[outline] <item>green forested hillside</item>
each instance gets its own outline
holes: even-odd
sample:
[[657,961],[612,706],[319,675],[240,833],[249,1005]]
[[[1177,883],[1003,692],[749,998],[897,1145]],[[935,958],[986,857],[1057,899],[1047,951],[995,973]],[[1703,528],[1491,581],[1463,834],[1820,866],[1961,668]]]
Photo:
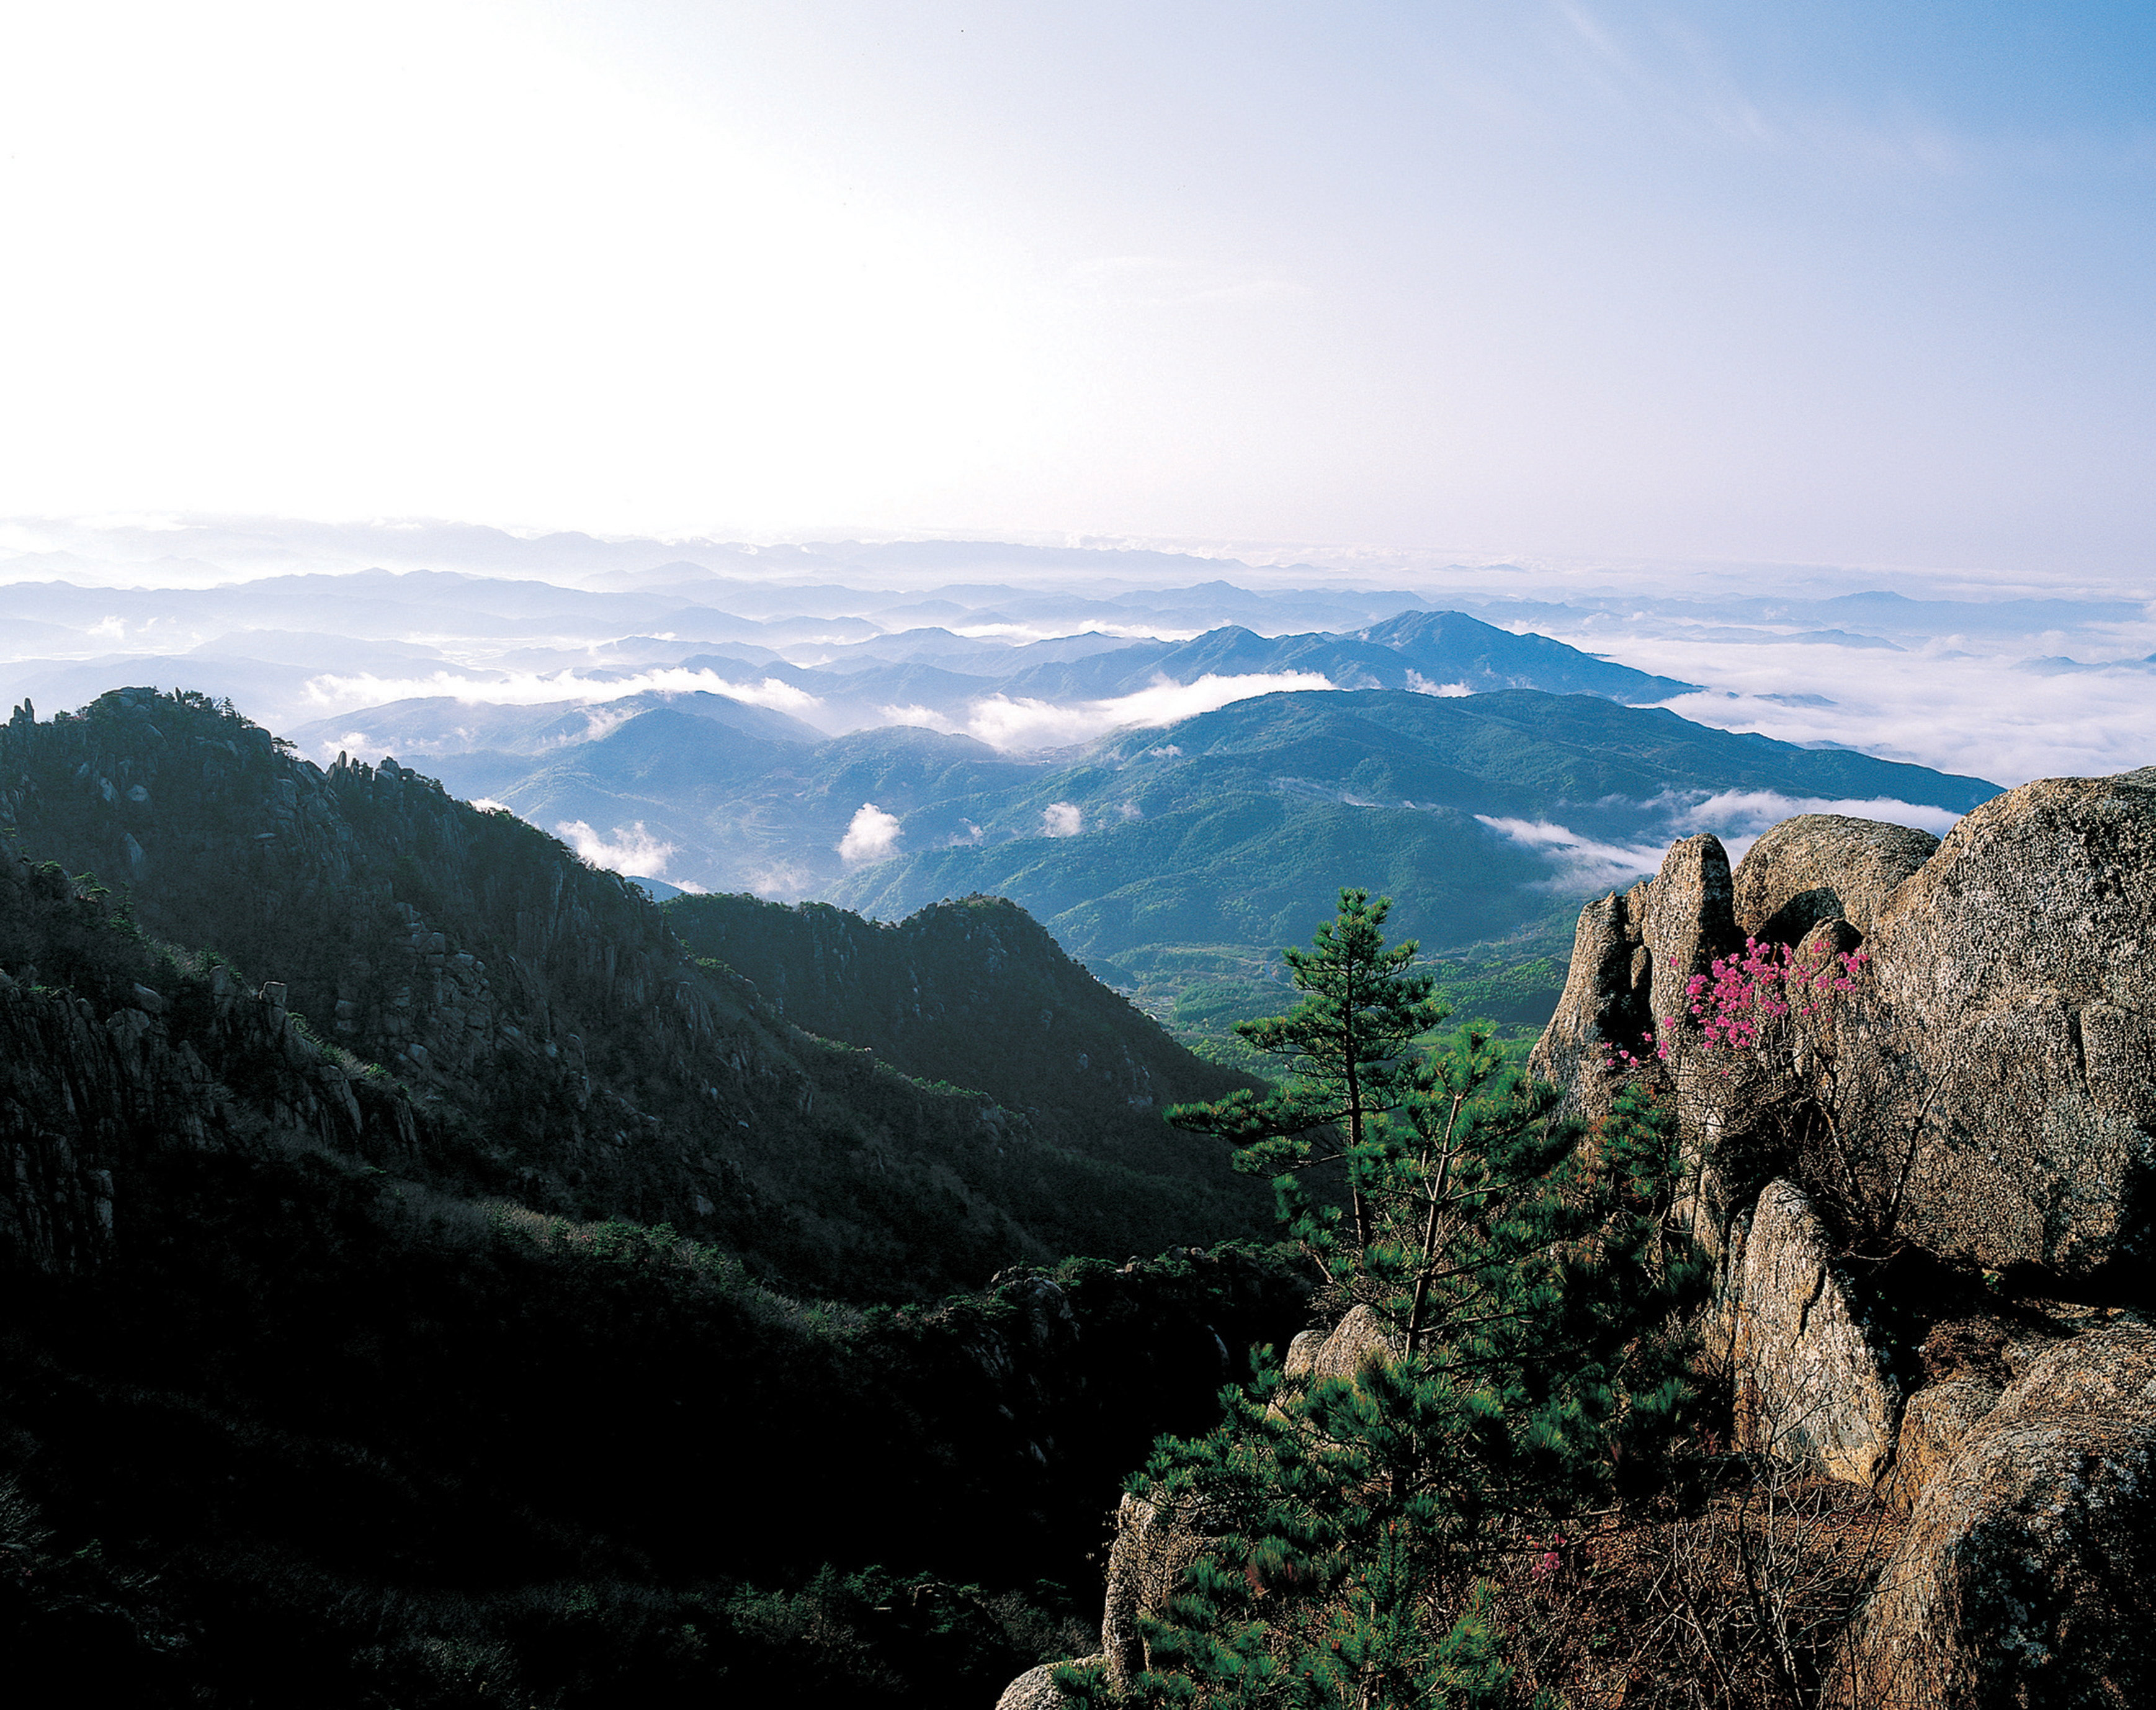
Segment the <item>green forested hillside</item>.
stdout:
[[[142,691],[0,733],[0,1635],[13,1681],[64,1680],[68,1702],[213,1706],[602,1706],[731,1696],[758,1704],[985,1705],[1014,1673],[1081,1639],[1101,1512],[1158,1430],[1202,1428],[1250,1348],[1298,1328],[1312,1278],[1277,1252],[1193,1245],[1268,1221],[1193,1142],[1148,1150],[1127,1094],[1122,1129],[1094,1136],[1073,1111],[1052,1137],[981,1092],[929,1084],[791,1024],[731,969],[690,954],[641,894],[518,823],[454,804],[403,768],[305,768],[227,708]],[[1224,1083],[1075,968],[1009,904],[987,909],[1024,988],[1072,1004],[1083,1041],[1132,1038],[1132,1060],[1180,1091]],[[972,968],[987,1014],[999,968]]]
[[[643,893],[505,813],[480,813],[394,763],[317,768],[281,752],[268,732],[207,701],[118,691],[74,715],[37,722],[21,712],[0,734],[6,828],[25,855],[101,878],[154,937],[229,961],[248,989],[274,979],[285,1004],[323,1040],[413,1091],[419,1129],[408,1153],[371,1160],[463,1194],[495,1194],[551,1214],[666,1223],[742,1255],[759,1274],[793,1288],[866,1300],[932,1297],[1010,1265],[1087,1254],[1109,1257],[1265,1232],[1264,1208],[1218,1154],[1209,1171],[1189,1148],[1161,1153],[1074,1126],[1040,1132],[1024,1109],[961,1085],[932,1085],[880,1064],[870,1050],[803,1033],[724,965],[691,955]],[[1186,1073],[1213,1073],[1184,1055]]]
[[[1105,1153],[1137,1169],[1210,1176],[1219,1168],[1216,1151],[1159,1120],[1169,1104],[1219,1097],[1246,1080],[1195,1060],[1147,1014],[1090,976],[1024,911],[1003,898],[973,897],[932,905],[895,924],[880,923],[823,903],[787,906],[744,896],[681,896],[665,904],[665,919],[692,951],[716,958],[750,978],[778,1013],[811,1032],[870,1047],[878,1057],[920,1081],[964,1083],[1026,1113],[1037,1136]],[[1262,1213],[1270,1193],[1253,1180],[1254,1206]]]
[[[1592,891],[1600,876],[1571,872],[1546,845],[1508,836],[1490,819],[1556,824],[1580,837],[1659,844],[1672,802],[1723,791],[1767,791],[1793,798],[1889,799],[1963,811],[1997,792],[1993,785],[1840,750],[1812,750],[1692,724],[1665,711],[1627,707],[1595,697],[1515,691],[1452,698],[1373,691],[1265,696],[1163,727],[1115,737],[1010,795],[956,804],[986,827],[1031,834],[915,851],[861,870],[834,888],[837,901],[890,918],[942,896],[985,890],[1018,899],[1065,945],[1119,984],[1138,985],[1164,956],[1201,970],[1229,946],[1259,954],[1300,937],[1344,881],[1397,898],[1396,926],[1434,951],[1533,932],[1558,904]],[[1046,809],[1060,801],[1078,809],[1078,835],[1041,835]]]

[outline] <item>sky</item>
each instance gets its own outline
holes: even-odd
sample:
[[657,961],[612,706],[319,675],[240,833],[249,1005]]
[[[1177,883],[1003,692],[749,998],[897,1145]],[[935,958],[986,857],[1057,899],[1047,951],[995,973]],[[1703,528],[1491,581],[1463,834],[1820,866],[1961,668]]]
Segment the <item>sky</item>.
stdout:
[[1411,543],[1460,551],[1954,568],[2031,583],[2146,585],[2154,539],[2156,8],[2106,4],[1581,4],[1522,0],[1383,4],[724,3],[33,6],[0,3],[0,516],[441,516],[521,527],[780,539],[840,530],[1053,538]]

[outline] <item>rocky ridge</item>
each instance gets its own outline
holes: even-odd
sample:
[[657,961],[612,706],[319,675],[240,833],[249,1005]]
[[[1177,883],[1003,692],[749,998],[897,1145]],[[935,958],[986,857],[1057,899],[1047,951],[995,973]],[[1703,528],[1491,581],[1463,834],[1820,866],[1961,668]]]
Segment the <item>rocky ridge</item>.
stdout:
[[[1648,1052],[1645,1078],[1674,1102],[1695,1184],[1688,1221],[1721,1270],[1709,1339],[1735,1388],[1738,1445],[1886,1492],[1911,1517],[1847,1641],[1835,1690],[1867,1704],[2126,1703],[2156,1692],[2156,1656],[2139,1569],[2156,1537],[2142,1492],[2152,1442],[2148,1261],[2156,1191],[2156,768],[2108,778],[2039,780],[1978,807],[1938,843],[1911,829],[1823,815],[1791,819],[1762,838],[1733,871],[1712,837],[1676,845],[1655,878],[1583,910],[1568,991],[1531,1061],[1592,1120],[1620,1084],[1605,1060],[1654,1030],[1668,1055]],[[1853,990],[1794,1010],[1747,1053],[1705,1048],[1684,983],[1752,939],[1797,947],[1799,958],[1866,953]]]
[[[1842,1636],[1821,1702],[1954,1710],[2007,1703],[2114,1707],[2156,1697],[2156,1517],[2148,1471],[2156,1442],[2156,1304],[2147,1266],[2156,1213],[2156,767],[2111,778],[2040,780],[1978,806],[1942,841],[1913,829],[1837,816],[1800,815],[1764,835],[1734,870],[1712,835],[1675,844],[1655,877],[1583,908],[1565,995],[1530,1061],[1591,1124],[1635,1076],[1675,1108],[1692,1187],[1682,1220],[1718,1271],[1701,1340],[1709,1370],[1729,1383],[1738,1455],[1877,1492],[1903,1519],[1865,1602]],[[1852,985],[1768,1026],[1753,1050],[1707,1049],[1689,985],[1750,941],[1792,948],[1802,963],[1866,953]],[[1099,1666],[1118,1687],[1144,1665],[1135,1615],[1161,1612],[1204,1527],[1127,1496],[1116,1518]],[[1383,1327],[1363,1312],[1294,1339],[1286,1372],[1351,1378],[1383,1348]],[[1042,1710],[1056,1701],[1051,1667],[1014,1681],[1000,1710]]]

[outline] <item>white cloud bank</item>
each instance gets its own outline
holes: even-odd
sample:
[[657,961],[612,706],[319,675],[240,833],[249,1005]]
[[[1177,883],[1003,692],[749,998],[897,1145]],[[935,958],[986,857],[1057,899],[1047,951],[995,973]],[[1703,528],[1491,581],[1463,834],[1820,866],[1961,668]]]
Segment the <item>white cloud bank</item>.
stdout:
[[613,827],[609,838],[598,834],[589,824],[581,819],[559,822],[554,829],[586,862],[628,876],[663,878],[665,868],[679,845],[651,835],[640,820],[630,827]]
[[441,697],[473,704],[542,705],[567,701],[602,703],[647,692],[685,693],[706,692],[790,713],[807,712],[822,706],[820,699],[778,679],[767,677],[757,682],[734,683],[706,668],[693,671],[670,666],[602,680],[579,676],[575,671],[508,673],[477,679],[453,670],[439,670],[424,677],[384,678],[368,673],[345,675],[326,674],[307,680],[304,691],[311,703],[333,711],[372,707],[398,700]]
[[1570,888],[1579,884],[1599,888],[1622,888],[1658,870],[1667,846],[1666,843],[1631,845],[1594,840],[1555,823],[1477,814],[1476,820],[1509,840],[1550,859],[1558,870],[1548,885]]
[[1800,814],[1836,814],[1913,827],[1943,836],[1961,816],[1949,809],[1886,799],[1860,799],[1795,798],[1769,791],[1669,792],[1641,804],[1647,816],[1646,836],[1635,843],[1597,839],[1553,822],[1482,815],[1476,819],[1501,835],[1548,858],[1557,868],[1551,886],[1620,888],[1658,872],[1671,841],[1709,831],[1722,841],[1732,865],[1741,860],[1758,839],[1778,823]]
[[1243,700],[1274,693],[1331,691],[1337,686],[1317,672],[1288,672],[1227,675],[1208,674],[1184,685],[1161,676],[1147,688],[1122,696],[1060,705],[1028,697],[1012,698],[998,692],[971,703],[966,732],[999,750],[1015,751],[1054,747],[1087,741],[1120,727],[1171,723]]
[[1081,809],[1071,802],[1061,801],[1050,804],[1043,810],[1043,834],[1053,838],[1062,838],[1077,835],[1083,829],[1083,816]]
[[835,847],[842,860],[850,865],[884,860],[895,852],[901,824],[897,817],[870,803],[864,803],[854,815],[844,834]]

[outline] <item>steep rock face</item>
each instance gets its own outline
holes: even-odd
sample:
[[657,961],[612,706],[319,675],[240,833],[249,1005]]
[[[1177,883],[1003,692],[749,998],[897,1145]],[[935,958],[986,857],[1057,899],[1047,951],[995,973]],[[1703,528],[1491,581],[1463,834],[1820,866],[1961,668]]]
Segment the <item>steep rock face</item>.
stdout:
[[1901,1396],[1867,1338],[1861,1317],[1834,1261],[1830,1240],[1806,1194],[1789,1182],[1770,1183],[1732,1245],[1731,1276],[1720,1304],[1730,1336],[1732,1368],[1738,1388],[1736,1434],[1738,1446],[1823,1471],[1835,1478],[1871,1484],[1892,1451]]
[[1161,1616],[1188,1567],[1216,1533],[1209,1517],[1199,1511],[1167,1507],[1126,1492],[1116,1511],[1115,1538],[1111,1548],[1102,1632],[1102,1652],[1110,1681],[1117,1691],[1127,1691],[1137,1675],[1150,1664],[1150,1654],[1137,1623],[1140,1615]]
[[1892,1117],[1921,1129],[1907,1186],[1903,1232],[1928,1246],[1996,1267],[2035,1263],[2071,1276],[2148,1257],[2156,1156],[2156,768],[2110,778],[2041,780],[1995,799],[1963,819],[1930,860],[1887,898],[1869,941],[1881,1017],[1871,1043],[1880,1055],[1908,1066]]
[[1957,1710],[2000,1704],[2041,1704],[2062,1709],[2145,1703],[2156,1695],[2156,1329],[2131,1317],[2061,1344],[2037,1359],[1981,1419],[1964,1428],[1950,1456],[1917,1494],[1908,1528],[1847,1641],[1845,1657],[1823,1702]]
[[1794,945],[1822,921],[1845,919],[1861,932],[1870,933],[1891,892],[1922,867],[1939,845],[1939,839],[1917,829],[1839,815],[1807,814],[1780,822],[1758,840],[1739,863],[1732,876],[1733,921],[1739,934],[1763,942]]
[[[1642,987],[1653,1022],[1678,1049],[1671,1066],[1650,1065],[1649,1080],[1675,1092],[1697,1186],[1695,1233],[1714,1251],[1730,1219],[1769,1174],[1818,1167],[1799,1155],[1808,1136],[1828,1135],[1839,1152],[1827,1178],[1803,1182],[1815,1193],[1830,1186],[1843,1212],[1940,1255],[1999,1269],[2030,1264],[2071,1279],[2146,1260],[2156,1199],[2156,768],[2108,779],[2052,779],[2023,786],[1972,810],[1927,859],[1923,833],[1812,816],[1768,833],[1732,883],[1712,838],[1676,844],[1652,883],[1584,910],[1567,997],[1530,1062],[1537,1072],[1569,1082],[1572,1108],[1591,1118],[1614,1088],[1594,1068],[1612,1045],[1635,1049]],[[1856,991],[1795,1015],[1757,1051],[1717,1054],[1703,1045],[1684,998],[1685,981],[1741,944],[1741,927],[1793,933],[1811,915],[1801,939],[1810,953],[1865,948],[1870,965]]]
[[1556,1011],[1531,1052],[1530,1072],[1566,1090],[1568,1100],[1577,1109],[1591,1101],[1599,1085],[1599,1066],[1612,1044],[1636,1042],[1651,1026],[1651,962],[1643,935],[1644,906],[1652,881],[1645,881],[1630,892],[1614,893],[1584,906],[1577,926],[1567,982]]
[[1672,844],[1647,896],[1642,935],[1651,961],[1651,1022],[1657,1030],[1686,1010],[1688,981],[1709,972],[1713,962],[1740,945],[1732,912],[1733,882],[1727,854],[1717,838],[1704,833]]
[[1732,911],[1732,881],[1725,850],[1712,834],[1702,834],[1673,844],[1656,877],[1586,906],[1580,917],[1567,985],[1554,1016],[1529,1057],[1530,1071],[1564,1088],[1574,1112],[1590,1118],[1604,1110],[1614,1083],[1599,1070],[1613,1046],[1642,1053],[1645,1037],[1686,1010],[1687,982],[1740,944]]

